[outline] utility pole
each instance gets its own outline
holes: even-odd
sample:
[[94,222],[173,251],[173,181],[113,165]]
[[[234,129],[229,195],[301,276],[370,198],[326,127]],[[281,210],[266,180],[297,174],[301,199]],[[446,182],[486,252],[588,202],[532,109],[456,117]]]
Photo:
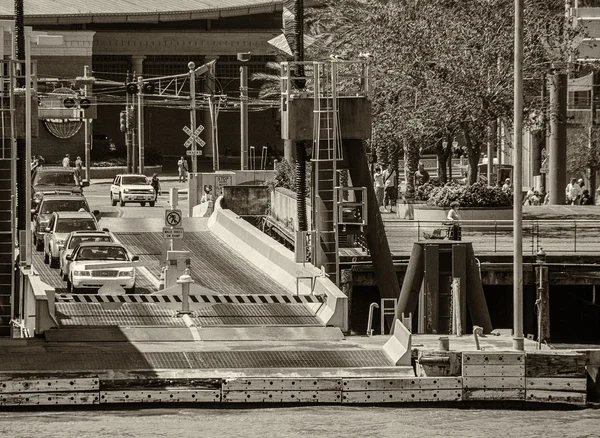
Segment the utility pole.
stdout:
[[[241,140],[241,170],[248,170],[248,74],[247,65],[243,64],[240,67],[240,110]],[[250,53],[238,53],[237,57],[240,62],[245,63],[250,60]]]
[[513,234],[514,238],[513,263],[513,324],[514,328],[513,335],[513,348],[518,351],[524,351],[523,316],[523,253],[522,230],[522,184],[523,100],[523,0],[515,0],[514,62],[514,149],[513,164],[514,168],[513,179]]
[[[84,130],[85,158],[86,178],[88,182],[91,181],[90,175],[91,147],[92,147],[91,142],[92,134],[91,123],[91,119],[86,117],[84,120]],[[83,78],[84,82],[84,96],[88,99],[90,98],[92,91],[92,87],[89,86],[89,82],[92,78],[89,77],[89,66],[85,65],[84,68],[84,74]],[[81,113],[83,116],[83,111]]]
[[[213,171],[219,170],[219,157],[218,134],[217,124],[218,116],[218,108],[214,101],[216,96],[212,95],[208,97],[209,108],[211,120],[211,124],[212,136],[211,134],[212,141],[213,163]],[[220,103],[220,96],[219,101]]]
[[138,76],[138,93],[137,97],[138,101],[138,117],[137,121],[138,127],[139,158],[139,173],[144,173],[144,118],[143,95],[144,91],[142,86],[144,85],[142,76]]
[[[196,86],[195,63],[190,61],[188,64],[190,79],[190,128],[192,137],[195,133],[197,120],[196,119]],[[197,154],[196,156],[197,146],[196,141],[192,139],[191,146],[191,151],[192,155],[191,159],[192,163],[192,173],[197,173]]]

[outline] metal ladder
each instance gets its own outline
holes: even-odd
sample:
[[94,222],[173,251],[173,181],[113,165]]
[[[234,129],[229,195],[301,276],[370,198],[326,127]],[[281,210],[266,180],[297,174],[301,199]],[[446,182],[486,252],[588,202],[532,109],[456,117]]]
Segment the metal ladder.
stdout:
[[318,267],[322,267],[333,282],[338,284],[339,278],[339,255],[338,210],[335,205],[335,187],[338,186],[337,162],[343,159],[337,92],[337,62],[315,62],[313,65],[314,85],[313,134],[312,159],[314,166],[314,202],[313,207],[315,236],[313,243],[314,264]]

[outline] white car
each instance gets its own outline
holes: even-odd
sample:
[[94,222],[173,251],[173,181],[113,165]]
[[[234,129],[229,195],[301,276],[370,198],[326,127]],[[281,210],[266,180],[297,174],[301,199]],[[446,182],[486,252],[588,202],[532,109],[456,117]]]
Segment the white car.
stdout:
[[69,255],[71,255],[78,245],[84,242],[115,242],[116,240],[112,233],[105,231],[90,231],[87,230],[83,231],[74,231],[70,233],[65,240],[64,246],[60,252],[59,267],[59,274],[63,280],[67,280],[68,269],[71,262],[65,258]]
[[83,211],[77,212],[54,212],[45,230],[44,239],[44,263],[49,264],[51,268],[57,268],[59,265],[59,260],[60,252],[64,246],[65,240],[70,232],[78,230],[100,230],[96,217],[91,213]]
[[122,244],[115,242],[83,242],[66,258],[70,263],[67,275],[67,288],[72,293],[78,293],[87,290],[96,290],[107,284],[116,284],[125,289],[127,293],[135,293],[136,271],[135,266],[111,267],[97,267],[89,268],[93,265],[109,265],[119,261],[126,264],[139,260],[138,256],[131,256]]
[[120,174],[116,176],[111,185],[110,192],[110,197],[112,206],[116,206],[118,202],[122,208],[126,203],[139,202],[141,206],[145,206],[147,201],[152,208],[155,204],[156,198],[156,194],[148,179],[145,175],[127,174]]

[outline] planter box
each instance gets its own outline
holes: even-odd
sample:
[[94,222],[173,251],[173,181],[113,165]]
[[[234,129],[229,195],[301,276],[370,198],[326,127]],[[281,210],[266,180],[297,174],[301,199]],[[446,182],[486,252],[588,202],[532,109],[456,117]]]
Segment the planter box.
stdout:
[[[127,166],[116,166],[114,167],[90,167],[90,173],[91,179],[112,179],[118,174],[127,173]],[[145,166],[143,174],[147,176],[151,176],[155,173],[160,174],[162,171],[162,166],[160,165],[158,166]],[[83,174],[85,175],[87,169],[83,168]]]
[[[506,230],[512,229],[513,209],[512,207],[484,207],[460,208],[459,213],[461,220],[468,221],[474,221],[467,224],[461,225],[464,230],[475,231]],[[414,204],[414,221],[422,221],[445,222],[450,208],[435,207],[420,204]],[[490,221],[499,221],[495,224]]]

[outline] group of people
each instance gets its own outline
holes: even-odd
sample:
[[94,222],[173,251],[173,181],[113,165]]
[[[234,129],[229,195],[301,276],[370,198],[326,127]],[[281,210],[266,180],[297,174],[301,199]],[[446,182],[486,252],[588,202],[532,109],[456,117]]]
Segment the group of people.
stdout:
[[582,178],[577,180],[571,177],[570,182],[566,187],[565,192],[565,200],[566,204],[573,205],[593,205],[593,199]]
[[[394,212],[393,207],[395,205],[398,195],[397,174],[391,163],[383,172],[381,166],[377,166],[375,169],[374,180],[374,185],[378,208],[383,207],[383,212]],[[414,175],[415,186],[416,188],[428,182],[430,178],[429,173],[425,169],[423,163],[419,163],[418,168]]]

